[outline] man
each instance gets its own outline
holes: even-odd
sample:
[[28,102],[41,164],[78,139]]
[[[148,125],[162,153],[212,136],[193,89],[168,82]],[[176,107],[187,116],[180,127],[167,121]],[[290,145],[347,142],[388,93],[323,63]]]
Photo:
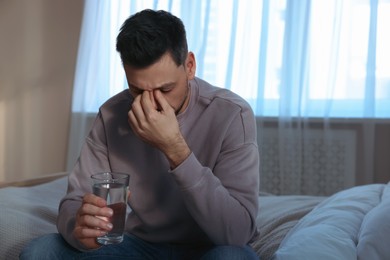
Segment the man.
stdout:
[[[248,104],[240,97],[227,90],[214,87],[195,76],[196,66],[194,54],[188,51],[184,26],[178,18],[164,11],[143,10],[125,21],[117,38],[117,48],[122,60],[129,88],[108,100],[101,108],[83,147],[80,157],[69,177],[68,192],[60,204],[57,226],[60,234],[48,235],[33,241],[21,254],[21,258],[78,258],[89,257],[139,259],[258,259],[253,250],[247,245],[256,234],[256,217],[258,206],[259,163],[254,114]],[[116,245],[100,246],[95,239],[113,228],[110,222],[96,216],[110,217],[112,213],[103,199],[91,194],[90,175],[105,171],[125,172],[130,175],[130,191],[129,204],[131,211],[127,217],[125,241]],[[37,245],[45,245],[45,250],[39,255],[41,248]]]

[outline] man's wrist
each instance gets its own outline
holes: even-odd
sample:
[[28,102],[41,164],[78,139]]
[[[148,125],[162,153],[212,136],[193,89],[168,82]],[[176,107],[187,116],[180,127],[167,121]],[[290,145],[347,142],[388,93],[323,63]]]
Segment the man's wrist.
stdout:
[[167,157],[168,160],[170,165],[170,168],[173,169],[180,165],[183,161],[187,159],[191,153],[191,151],[184,139],[181,136],[180,140],[173,145],[168,148],[167,151],[164,152]]

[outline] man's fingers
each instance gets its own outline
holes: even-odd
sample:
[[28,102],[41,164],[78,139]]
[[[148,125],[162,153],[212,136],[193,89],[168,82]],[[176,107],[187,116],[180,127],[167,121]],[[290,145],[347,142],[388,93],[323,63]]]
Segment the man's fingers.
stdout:
[[97,243],[96,239],[98,236],[102,236],[106,234],[106,232],[102,230],[86,228],[84,227],[76,227],[73,232],[73,236],[78,239],[80,243],[81,243],[87,248],[92,249],[96,249],[100,247],[101,247],[101,245]]
[[133,131],[137,133],[139,131],[137,131],[139,123],[135,115],[133,110],[131,109],[128,113],[128,121],[133,130]]
[[113,227],[112,223],[109,222],[109,218],[108,217],[98,216],[84,215],[79,218],[78,225],[82,227],[95,229],[99,229],[105,231],[110,231]]
[[80,238],[78,239],[94,238],[105,235],[107,232],[106,230],[96,229],[85,227],[77,227],[76,229],[75,227],[74,233],[75,237]]
[[142,94],[140,102],[144,113],[146,115],[150,114],[151,112],[155,112],[157,108],[156,105],[153,95],[153,93],[149,91],[144,91]]
[[143,106],[141,103],[141,99],[142,95],[138,95],[134,100],[131,107],[131,110],[134,115],[134,116],[138,123],[139,124],[145,119],[144,114],[145,113],[144,110]]
[[154,95],[155,99],[160,107],[161,107],[162,111],[164,111],[166,112],[173,109],[167,101],[163,95],[160,90],[159,91],[158,89],[154,91]]
[[94,205],[86,203],[84,203],[81,207],[79,211],[79,214],[80,216],[87,215],[97,216],[110,217],[113,215],[113,211],[111,208],[105,207],[98,207]]
[[159,105],[158,105],[153,93],[154,92],[149,92],[150,104],[152,110],[160,110],[160,109]]
[[83,203],[90,204],[99,207],[105,207],[106,205],[106,201],[102,198],[98,196],[91,193],[87,193],[83,198]]
[[78,241],[88,248],[93,249],[101,246],[96,242],[96,237],[104,235],[114,227],[111,222],[111,218],[113,214],[113,210],[107,207],[106,200],[97,196],[93,194],[89,193],[84,196],[83,199],[82,204],[78,211],[76,215],[76,222],[73,234]]
[[[107,207],[107,204],[105,200],[93,194],[86,194],[83,198],[83,202],[81,207],[78,212],[78,216],[79,218],[83,218],[84,223],[80,225],[85,225],[84,224],[88,226],[96,227],[99,225],[89,223],[88,221],[92,219],[90,217],[96,218],[93,216],[100,216],[108,218],[112,216],[113,215],[113,211],[112,209]],[[87,222],[85,222],[86,218]]]

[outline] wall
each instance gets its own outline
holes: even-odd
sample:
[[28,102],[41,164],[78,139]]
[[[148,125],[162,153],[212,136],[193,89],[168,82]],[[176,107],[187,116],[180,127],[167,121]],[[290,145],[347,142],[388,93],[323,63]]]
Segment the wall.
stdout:
[[65,170],[73,79],[74,74],[84,1],[78,0],[0,0],[0,149],[0,182],[24,179],[61,171]]

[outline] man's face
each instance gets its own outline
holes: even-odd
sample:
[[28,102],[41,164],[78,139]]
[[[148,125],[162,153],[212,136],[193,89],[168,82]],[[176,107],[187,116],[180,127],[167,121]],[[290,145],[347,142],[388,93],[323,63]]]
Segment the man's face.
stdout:
[[[130,93],[134,98],[144,91],[148,91],[152,92],[157,89],[161,91],[167,101],[174,110],[178,113],[184,110],[188,103],[188,81],[194,77],[195,71],[195,61],[193,53],[189,53],[184,65],[177,66],[169,53],[164,54],[159,61],[144,69],[136,69],[124,64],[124,69],[125,71]],[[183,108],[180,107],[184,104]]]

